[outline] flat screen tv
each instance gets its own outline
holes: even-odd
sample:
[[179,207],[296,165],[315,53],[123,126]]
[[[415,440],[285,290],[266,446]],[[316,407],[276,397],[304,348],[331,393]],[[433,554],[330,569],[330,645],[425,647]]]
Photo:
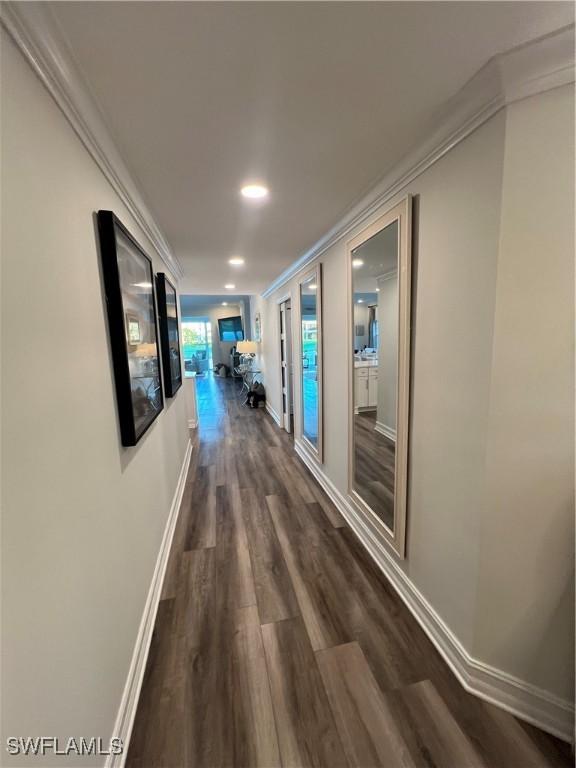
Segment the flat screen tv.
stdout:
[[240,341],[244,341],[244,335],[241,318],[240,316],[234,316],[236,317],[222,318],[218,319],[220,341],[231,342]]

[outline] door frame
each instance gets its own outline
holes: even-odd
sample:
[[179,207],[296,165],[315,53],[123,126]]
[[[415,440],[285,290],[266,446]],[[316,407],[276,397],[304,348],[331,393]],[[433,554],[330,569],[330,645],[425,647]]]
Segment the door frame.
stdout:
[[[318,261],[300,277],[298,284],[298,333],[297,342],[298,352],[299,392],[299,434],[306,447],[319,463],[323,464],[323,325],[322,320],[323,310],[322,303],[323,299],[322,286],[323,274],[322,263]],[[317,286],[316,290],[317,344],[317,383],[318,387],[317,394],[317,412],[318,416],[317,427],[317,445],[313,444],[304,434],[304,409],[303,332],[302,294],[301,289],[302,284],[313,276]]]
[[[290,300],[291,310],[290,322],[292,327],[292,296],[290,290],[276,301],[277,310],[278,330],[277,341],[279,353],[279,363],[278,367],[279,375],[279,385],[280,403],[281,407],[279,415],[280,420],[279,427],[292,434],[290,419],[290,408],[294,406],[294,393],[291,386],[290,372],[289,370],[286,379],[288,386],[287,386],[288,414],[288,422],[286,423],[284,408],[284,390],[282,376],[283,363],[281,351],[282,349],[282,328],[280,320],[282,310],[280,306]],[[290,337],[292,349],[290,350],[292,368],[294,364],[293,353],[293,329],[291,326],[290,331]]]

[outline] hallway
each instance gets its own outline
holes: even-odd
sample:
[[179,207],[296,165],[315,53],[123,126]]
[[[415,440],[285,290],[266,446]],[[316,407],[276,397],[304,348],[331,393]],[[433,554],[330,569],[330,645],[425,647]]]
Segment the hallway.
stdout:
[[278,429],[264,409],[245,409],[236,382],[208,377],[198,378],[199,427],[157,617],[127,763],[130,767],[191,766],[198,768],[268,766],[388,766],[540,768],[571,765],[569,747],[464,691],[419,626],[293,451],[291,436]]
[[[575,710],[575,240],[575,5],[567,0],[502,2],[250,2],[7,1],[0,4],[1,250],[0,318],[5,361],[1,374],[1,601],[0,762],[8,768],[275,768],[565,768],[574,764]],[[265,388],[266,408],[245,408],[241,387],[257,381]]]

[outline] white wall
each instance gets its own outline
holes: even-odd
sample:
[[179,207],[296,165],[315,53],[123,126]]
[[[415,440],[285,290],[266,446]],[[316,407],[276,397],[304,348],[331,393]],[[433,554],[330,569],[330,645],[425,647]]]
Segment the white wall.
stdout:
[[257,311],[261,312],[261,341],[258,347],[258,353],[255,360],[255,364],[262,372],[262,378],[265,384],[267,403],[279,416],[282,411],[282,403],[280,393],[280,380],[279,309],[277,302],[268,301],[259,296],[252,296],[250,302],[250,312],[252,320],[252,337],[254,337],[254,319]]
[[485,661],[568,699],[574,695],[574,233],[574,105],[572,88],[566,87],[513,105],[507,113],[502,206],[486,463],[486,500],[482,518],[480,572],[474,650]]
[[[571,436],[573,427],[573,301],[572,190],[573,150],[567,136],[571,129],[571,90],[569,86],[502,110],[346,236],[351,239],[407,193],[414,195],[412,377],[407,556],[400,566],[471,655],[561,697],[570,696],[573,658],[572,542],[573,489]],[[346,352],[346,243],[342,239],[322,254],[324,310],[324,472],[341,494],[346,495],[348,430]],[[279,411],[278,346],[267,340],[263,350],[269,401]],[[261,303],[266,335],[277,333],[275,314],[277,297],[289,290],[296,296],[297,276]],[[296,438],[300,437],[300,392],[296,384]],[[529,504],[533,477],[540,485]],[[540,295],[545,306],[534,310]]]
[[[100,736],[108,740],[112,732],[152,574],[188,440],[183,390],[166,407],[137,447],[121,448],[93,212],[101,208],[114,210],[153,258],[155,271],[167,270],[26,62],[2,32],[2,350],[2,486],[3,542],[2,565],[3,734],[8,735]],[[50,763],[37,756],[29,760],[13,758],[18,765]],[[84,762],[76,757],[68,759],[76,766]]]

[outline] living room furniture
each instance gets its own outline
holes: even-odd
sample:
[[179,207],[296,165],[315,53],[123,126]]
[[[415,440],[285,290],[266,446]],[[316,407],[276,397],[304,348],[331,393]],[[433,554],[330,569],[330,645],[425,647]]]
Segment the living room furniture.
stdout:
[[236,372],[241,362],[241,357],[239,353],[235,350],[230,353],[230,369],[234,378],[240,378],[240,374]]

